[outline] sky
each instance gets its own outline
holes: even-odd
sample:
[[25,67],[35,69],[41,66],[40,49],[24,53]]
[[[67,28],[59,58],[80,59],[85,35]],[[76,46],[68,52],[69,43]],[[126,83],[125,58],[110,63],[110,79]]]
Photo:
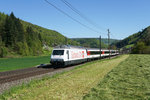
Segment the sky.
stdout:
[[68,7],[60,0],[46,0],[51,3],[73,18],[79,22],[85,25],[90,28],[87,28],[73,20],[68,17],[43,0],[0,0],[0,12],[4,12],[6,14],[10,14],[12,11],[16,17],[28,22],[32,23],[45,28],[55,30],[66,36],[70,38],[95,38],[100,36],[100,34],[102,38],[107,38],[108,28],[110,31],[110,38],[117,39],[123,39],[133,34],[142,30],[150,25],[150,0],[65,0],[68,2],[85,16],[93,22],[94,24],[95,25],[91,24],[74,12]]

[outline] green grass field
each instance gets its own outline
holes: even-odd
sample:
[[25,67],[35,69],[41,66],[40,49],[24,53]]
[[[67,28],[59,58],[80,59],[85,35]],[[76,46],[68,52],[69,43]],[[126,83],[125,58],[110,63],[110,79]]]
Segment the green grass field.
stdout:
[[26,68],[33,67],[37,65],[45,63],[49,63],[50,59],[50,56],[37,56],[33,57],[29,57],[15,58],[0,58],[0,72],[12,70],[21,69]]
[[74,69],[70,71],[62,73],[55,75],[52,77],[48,77],[44,78],[41,80],[34,80],[29,83],[30,84],[25,84],[21,86],[15,87],[1,95],[0,98],[0,99],[11,100],[81,100],[85,94],[89,93],[90,89],[96,86],[97,86],[98,82],[103,79],[103,77],[121,62],[128,58],[128,55],[125,55],[111,59],[108,59],[90,62],[83,65],[81,65]]
[[116,67],[103,78],[95,88],[91,89],[91,90],[88,95],[84,96],[83,100],[150,100],[150,55],[130,55],[130,57]]

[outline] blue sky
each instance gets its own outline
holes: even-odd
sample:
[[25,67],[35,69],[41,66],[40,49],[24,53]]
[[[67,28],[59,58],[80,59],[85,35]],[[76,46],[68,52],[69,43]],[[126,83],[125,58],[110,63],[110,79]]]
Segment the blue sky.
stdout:
[[72,20],[48,4],[43,0],[0,0],[0,12],[5,12],[3,13],[9,14],[13,11],[16,17],[18,17],[21,19],[43,27],[46,28],[50,29],[55,30],[66,36],[70,38],[74,38],[93,37],[99,37],[100,35],[104,38],[108,37],[107,36],[107,29],[109,28],[110,30],[111,38],[120,39],[122,39],[145,28],[150,25],[150,12],[149,14],[150,8],[150,0],[65,0],[67,1],[71,4],[83,14],[97,24],[98,28],[90,24],[75,13],[59,0],[47,0],[52,3],[71,16],[82,23],[92,28],[99,32],[95,32],[88,29],[82,26],[76,22]]

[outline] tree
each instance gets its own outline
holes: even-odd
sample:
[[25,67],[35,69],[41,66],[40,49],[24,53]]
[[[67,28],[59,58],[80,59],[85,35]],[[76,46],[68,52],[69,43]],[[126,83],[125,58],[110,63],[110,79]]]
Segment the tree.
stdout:
[[42,42],[42,37],[40,33],[38,35],[39,40]]
[[11,18],[10,20],[9,16],[7,16],[5,21],[4,30],[5,31],[3,35],[3,40],[5,43],[6,47],[10,46],[11,44],[12,46],[13,40],[13,34],[12,23],[13,25]]
[[16,33],[17,38],[17,42],[24,42],[25,40],[25,32],[23,26],[20,21],[19,19],[15,19],[15,27],[18,29],[16,31],[17,35]]
[[144,49],[144,54],[150,54],[150,46],[146,46],[145,51]]
[[143,54],[145,49],[146,49],[146,46],[144,42],[140,41],[138,42],[137,43],[134,47],[133,46],[132,53],[137,54]]

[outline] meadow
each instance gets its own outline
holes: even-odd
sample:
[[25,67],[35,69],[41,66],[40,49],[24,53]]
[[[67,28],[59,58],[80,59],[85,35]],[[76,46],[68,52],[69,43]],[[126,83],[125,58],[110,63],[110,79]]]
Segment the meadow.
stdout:
[[89,62],[83,65],[80,65],[74,69],[73,70],[57,74],[51,77],[48,76],[40,80],[34,80],[27,84],[24,84],[20,86],[15,87],[4,93],[0,96],[0,99],[11,100],[54,100],[78,100],[82,99],[84,95],[88,94],[91,88],[96,87],[100,80],[102,80],[111,70],[117,66],[123,61],[128,58],[129,55],[124,55],[112,59],[108,59],[100,60]]
[[36,66],[40,64],[42,64],[49,63],[50,59],[50,56],[30,56],[32,57],[27,57],[13,58],[0,58],[0,72],[8,71],[13,70],[27,68]]
[[83,100],[150,100],[150,55],[130,55],[130,57],[116,67],[105,76],[99,83],[96,87],[92,88],[90,92],[85,96],[84,96]]

